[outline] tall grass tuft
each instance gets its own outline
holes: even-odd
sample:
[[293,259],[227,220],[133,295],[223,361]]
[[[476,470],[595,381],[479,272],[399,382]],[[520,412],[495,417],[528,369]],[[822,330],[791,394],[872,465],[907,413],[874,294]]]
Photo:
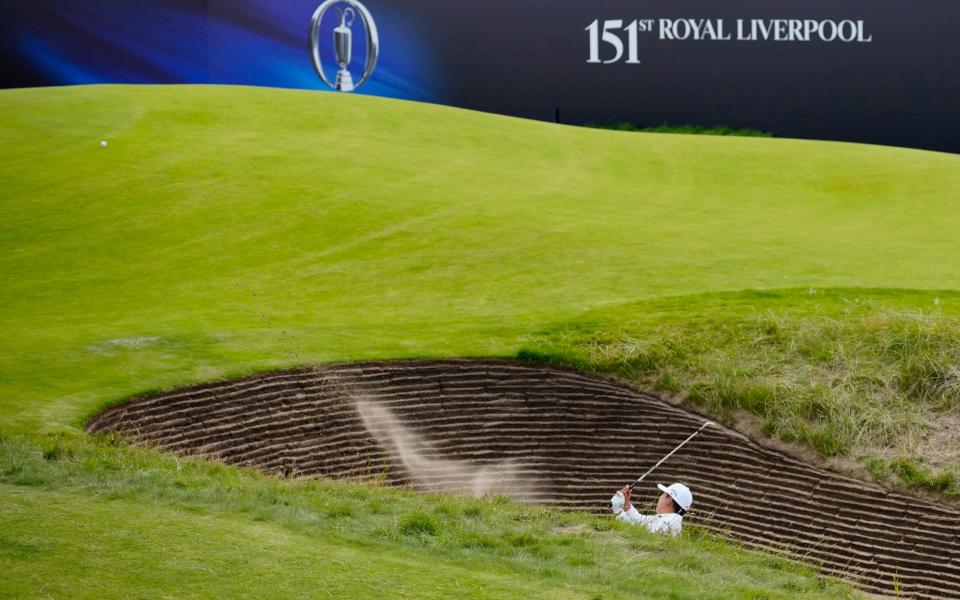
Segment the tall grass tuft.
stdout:
[[528,340],[529,353],[566,357],[587,365],[590,370],[620,375],[648,388],[677,395],[682,400],[730,423],[744,413],[755,416],[767,435],[808,445],[823,456],[909,457],[926,452],[924,477],[903,467],[887,469],[909,487],[932,489],[950,495],[960,495],[960,460],[955,456],[937,456],[934,450],[919,450],[928,434],[936,430],[939,415],[960,411],[960,318],[933,311],[911,310],[873,300],[850,299],[821,291],[796,307],[780,299],[771,308],[755,295],[748,295],[745,302],[697,299],[666,313],[661,310],[646,312],[640,304],[624,318],[624,308],[613,310],[617,326],[586,331],[575,323],[558,327]]

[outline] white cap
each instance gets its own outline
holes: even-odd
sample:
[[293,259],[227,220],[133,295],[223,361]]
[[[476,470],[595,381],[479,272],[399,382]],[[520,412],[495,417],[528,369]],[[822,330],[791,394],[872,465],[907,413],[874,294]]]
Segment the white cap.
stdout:
[[661,484],[657,485],[658,489],[669,496],[685,511],[689,510],[693,500],[692,494],[688,487],[679,483],[675,483],[667,487]]

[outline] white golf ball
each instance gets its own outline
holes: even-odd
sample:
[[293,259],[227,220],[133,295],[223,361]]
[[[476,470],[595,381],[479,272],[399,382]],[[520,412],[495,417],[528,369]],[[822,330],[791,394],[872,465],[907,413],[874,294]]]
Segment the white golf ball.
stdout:
[[101,148],[102,147],[106,147],[108,146],[108,142],[106,140],[102,140],[100,143]]

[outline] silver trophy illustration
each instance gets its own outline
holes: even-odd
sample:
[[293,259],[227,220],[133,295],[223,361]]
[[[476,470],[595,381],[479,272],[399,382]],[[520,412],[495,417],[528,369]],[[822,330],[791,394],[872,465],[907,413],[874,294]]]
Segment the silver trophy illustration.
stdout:
[[352,52],[352,32],[351,27],[355,17],[355,11],[350,7],[339,10],[341,18],[339,26],[334,29],[334,44],[336,61],[340,69],[337,74],[335,87],[337,90],[349,92],[354,90],[353,78],[347,68],[351,62]]
[[[316,10],[311,21],[309,42],[315,71],[324,83],[338,91],[351,92],[358,88],[369,79],[375,69],[379,54],[379,38],[376,25],[370,12],[359,0],[325,0]],[[320,30],[325,14],[335,6],[339,15],[339,24],[333,30],[333,41],[334,59],[338,68],[335,78],[332,82],[325,69],[321,55]],[[355,81],[349,69],[352,60],[353,24],[358,16],[366,32],[366,60],[362,75]]]

